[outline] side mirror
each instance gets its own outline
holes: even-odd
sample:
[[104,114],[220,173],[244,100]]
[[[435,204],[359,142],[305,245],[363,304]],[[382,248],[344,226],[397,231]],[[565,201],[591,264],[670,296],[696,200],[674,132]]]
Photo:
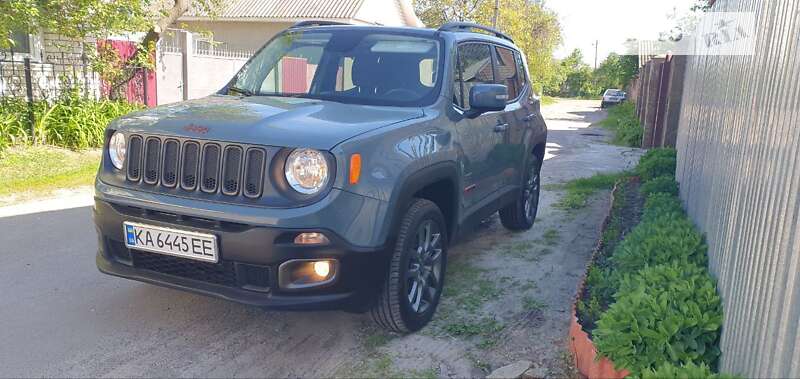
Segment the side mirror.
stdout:
[[469,101],[470,109],[467,116],[473,118],[485,112],[498,111],[504,110],[508,99],[508,90],[507,86],[499,84],[478,84],[470,88],[469,95]]

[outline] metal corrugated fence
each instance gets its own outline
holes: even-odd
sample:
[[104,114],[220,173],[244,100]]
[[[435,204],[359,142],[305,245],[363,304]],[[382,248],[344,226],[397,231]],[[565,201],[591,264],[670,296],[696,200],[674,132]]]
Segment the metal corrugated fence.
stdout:
[[711,271],[717,276],[725,313],[722,340],[721,371],[753,377],[800,377],[800,164],[800,35],[800,0],[718,0],[712,10],[719,12],[756,12],[756,47],[754,56],[697,56],[689,58],[677,145],[679,153],[677,177],[681,185],[681,196],[691,217],[708,236]]

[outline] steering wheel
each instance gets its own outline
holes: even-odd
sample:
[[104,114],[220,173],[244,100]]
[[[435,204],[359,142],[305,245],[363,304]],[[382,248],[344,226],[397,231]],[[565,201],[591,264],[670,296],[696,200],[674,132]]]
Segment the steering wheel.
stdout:
[[414,91],[409,89],[403,88],[395,88],[388,91],[383,94],[384,97],[389,97],[393,95],[391,94],[396,94],[400,95],[401,98],[412,99],[417,98],[418,94]]

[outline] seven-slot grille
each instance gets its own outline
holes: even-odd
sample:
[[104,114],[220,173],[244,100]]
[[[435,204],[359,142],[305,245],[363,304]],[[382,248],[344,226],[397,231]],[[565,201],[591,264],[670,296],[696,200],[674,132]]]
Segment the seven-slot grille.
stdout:
[[221,193],[227,196],[243,196],[256,199],[262,195],[266,158],[266,152],[263,148],[194,140],[182,140],[151,136],[129,135],[128,146],[126,176],[128,181],[141,182],[148,185],[182,189],[191,192],[200,191],[211,194]]

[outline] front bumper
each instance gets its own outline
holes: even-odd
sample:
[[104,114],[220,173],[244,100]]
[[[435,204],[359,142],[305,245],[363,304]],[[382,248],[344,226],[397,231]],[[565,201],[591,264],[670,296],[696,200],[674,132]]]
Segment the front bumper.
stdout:
[[[357,311],[365,310],[377,294],[388,267],[388,257],[382,247],[365,248],[351,244],[329,229],[303,229],[274,227],[230,222],[167,212],[139,206],[120,204],[98,198],[95,202],[94,217],[99,239],[99,249],[96,259],[98,269],[103,273],[272,309],[302,310],[321,309],[343,309]],[[217,235],[219,246],[220,262],[216,264],[201,262],[129,249],[124,244],[123,222],[127,221]],[[301,290],[281,289],[278,284],[278,269],[280,264],[292,259],[332,258],[340,261],[336,280],[328,286]],[[323,232],[332,242],[325,246],[303,246],[293,244],[293,236],[300,232]]]

